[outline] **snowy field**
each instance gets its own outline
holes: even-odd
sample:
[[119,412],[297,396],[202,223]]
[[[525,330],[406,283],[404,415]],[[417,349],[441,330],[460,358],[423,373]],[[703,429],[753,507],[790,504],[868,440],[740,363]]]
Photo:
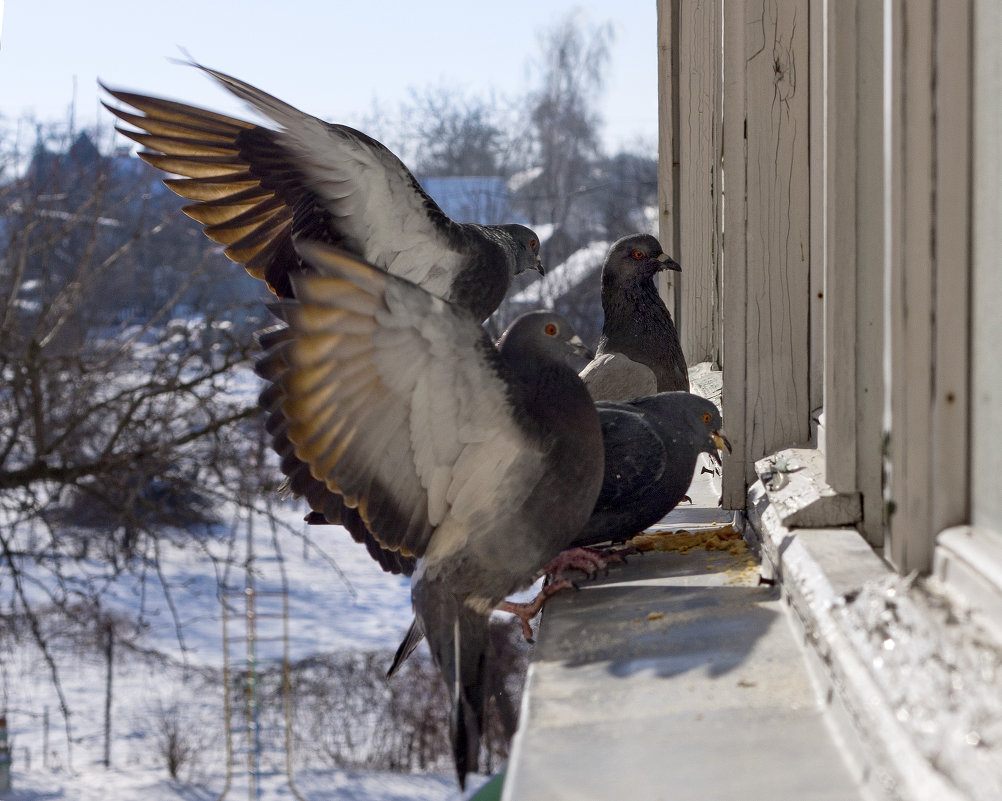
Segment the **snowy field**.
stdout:
[[[12,755],[12,790],[0,796],[5,801],[38,801],[48,799],[139,801],[199,801],[218,798],[402,800],[458,799],[462,797],[448,764],[432,774],[408,774],[319,767],[309,752],[309,733],[297,732],[291,764],[284,753],[284,722],[277,712],[257,723],[271,744],[260,750],[256,793],[248,785],[246,732],[234,734],[228,791],[223,680],[223,594],[233,606],[227,620],[231,675],[239,676],[248,657],[244,600],[252,582],[256,600],[256,638],[253,656],[259,666],[275,673],[286,648],[291,662],[316,655],[393,650],[410,624],[409,580],[386,574],[338,527],[309,527],[309,545],[304,539],[303,506],[293,501],[281,507],[276,530],[263,516],[252,521],[249,553],[247,520],[233,520],[233,539],[163,548],[158,566],[170,593],[161,590],[159,582],[123,578],[107,586],[102,597],[134,629],[138,611],[141,631],[134,641],[142,648],[116,654],[112,670],[110,768],[103,766],[108,662],[99,643],[65,644],[49,652],[59,671],[64,701],[55,692],[47,659],[26,637],[3,637],[0,670]],[[167,737],[172,733],[186,750],[178,782],[170,781],[166,767]],[[80,564],[79,582],[93,581],[101,566]],[[71,713],[68,725],[60,711],[63,701]],[[232,587],[232,592],[220,594],[220,582]]]

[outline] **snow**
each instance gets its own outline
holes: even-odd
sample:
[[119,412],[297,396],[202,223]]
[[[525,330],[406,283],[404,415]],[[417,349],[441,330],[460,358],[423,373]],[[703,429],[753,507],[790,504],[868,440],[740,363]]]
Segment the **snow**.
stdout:
[[[276,772],[259,777],[257,799],[261,801],[286,801],[297,797],[330,801],[436,801],[462,798],[453,776],[405,775],[383,772],[337,770],[313,771],[296,774],[293,779],[294,793],[287,776]],[[72,777],[52,771],[36,771],[24,777],[15,774],[11,791],[0,796],[5,801],[40,801],[52,799],[71,799],[75,801],[125,801],[130,798],[150,801],[217,801],[223,788],[222,781],[202,787],[184,785],[135,768],[83,771]],[[232,799],[248,798],[248,788],[234,786],[226,797]],[[468,795],[483,782],[477,781],[468,785]]]
[[[386,574],[341,527],[305,525],[303,501],[275,502],[278,520],[275,529],[264,514],[248,520],[233,510],[223,510],[222,519],[233,521],[220,537],[162,542],[158,563],[150,566],[146,582],[130,574],[109,579],[106,565],[96,562],[65,563],[62,571],[69,589],[108,582],[101,601],[134,633],[138,616],[137,652],[117,652],[113,677],[111,768],[103,767],[106,664],[99,643],[61,645],[50,653],[59,669],[66,705],[71,711],[68,734],[46,660],[26,635],[0,638],[0,712],[5,710],[12,749],[12,791],[0,794],[3,801],[54,799],[137,801],[199,801],[218,798],[226,785],[223,692],[218,678],[224,651],[220,579],[233,590],[225,594],[235,607],[228,619],[231,663],[248,658],[243,600],[249,581],[256,588],[256,659],[260,665],[276,664],[287,647],[292,661],[313,655],[396,648],[411,620],[408,579]],[[407,774],[319,767],[299,755],[292,779],[299,796],[290,787],[282,748],[263,752],[257,799],[352,799],[366,801],[461,799],[453,773]],[[163,752],[165,722],[174,713],[194,750],[177,783],[168,778]],[[237,756],[229,798],[249,798],[243,757]],[[52,592],[42,584],[46,571],[36,573],[38,583],[27,588],[37,602]],[[8,581],[0,581],[3,608],[10,608]],[[284,742],[281,720],[271,721],[275,739]],[[288,601],[288,636],[284,638],[283,597]],[[168,592],[152,577],[158,569]],[[309,735],[297,732],[301,744]]]
[[935,578],[918,578],[914,574],[906,577],[894,575],[866,584],[834,609],[858,653],[869,663],[871,673],[902,725],[931,764],[945,774],[970,801],[995,801],[1002,797],[1002,695],[999,690],[1002,673],[1002,651],[989,633],[952,604]]
[[554,301],[587,278],[588,274],[600,268],[611,243],[602,239],[591,243],[573,253],[562,263],[546,272],[542,279],[535,281],[510,299],[512,303],[553,308]]

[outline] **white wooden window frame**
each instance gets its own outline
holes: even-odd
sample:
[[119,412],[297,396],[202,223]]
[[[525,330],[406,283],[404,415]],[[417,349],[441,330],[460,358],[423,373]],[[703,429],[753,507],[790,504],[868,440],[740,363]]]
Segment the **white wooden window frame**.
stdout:
[[812,449],[823,465],[819,475],[837,494],[860,497],[862,534],[899,572],[930,571],[935,556],[943,576],[970,572],[972,560],[986,566],[980,585],[1001,588],[1002,457],[990,433],[1002,430],[1002,325],[996,308],[1002,293],[1002,200],[1002,114],[1000,110],[1002,13],[993,0],[660,0],[662,241],[685,266],[673,300],[689,361],[719,357],[724,369],[724,418],[737,450],[725,464],[724,506],[743,508],[755,461],[789,445]]
[[[970,221],[970,340],[967,359],[956,365],[954,380],[962,383],[965,374],[970,376],[968,404],[970,418],[964,421],[963,440],[969,444],[965,454],[968,482],[963,488],[947,485],[966,502],[962,525],[950,527],[951,517],[943,516],[934,557],[935,573],[973,606],[985,613],[984,618],[1002,634],[1002,453],[997,434],[1002,428],[1002,315],[999,311],[1002,286],[1002,138],[1002,57],[997,45],[1002,33],[1002,7],[994,0],[973,0],[968,19],[954,19],[940,41],[958,61],[963,53],[971,53],[967,87],[953,85],[939,116],[956,117],[969,112],[956,104],[962,101],[970,102],[970,166],[967,175],[970,203],[954,195],[943,198],[946,204],[960,204],[965,216],[955,222],[962,231],[965,219]],[[956,497],[946,498],[940,493],[941,514],[953,508],[946,505]],[[938,433],[941,438],[952,433],[941,425]],[[954,309],[943,309],[951,320]],[[956,471],[956,463],[945,466]]]

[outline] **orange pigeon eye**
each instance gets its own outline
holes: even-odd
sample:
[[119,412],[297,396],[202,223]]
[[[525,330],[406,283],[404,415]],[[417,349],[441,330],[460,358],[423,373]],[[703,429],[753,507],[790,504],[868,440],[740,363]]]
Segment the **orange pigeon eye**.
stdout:
[[545,325],[544,331],[547,335],[551,336],[555,336],[558,331],[557,325],[551,322]]
[[644,252],[638,249],[632,250],[631,257],[635,260],[641,260],[644,256]]
[[538,245],[537,240],[534,238],[530,240],[529,245],[530,249],[534,250],[536,249]]
[[711,422],[712,417],[710,413],[708,412],[704,412],[702,416],[703,422],[707,424]]

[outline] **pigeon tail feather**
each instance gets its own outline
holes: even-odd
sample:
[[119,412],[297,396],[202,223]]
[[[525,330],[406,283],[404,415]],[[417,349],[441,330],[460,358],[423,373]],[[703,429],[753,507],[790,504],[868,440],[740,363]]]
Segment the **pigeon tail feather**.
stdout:
[[411,589],[417,615],[417,624],[425,630],[432,655],[445,683],[452,701],[451,730],[452,749],[460,787],[465,790],[466,773],[478,771],[481,734],[483,729],[487,654],[490,646],[488,617],[464,604],[441,582],[417,579]]

